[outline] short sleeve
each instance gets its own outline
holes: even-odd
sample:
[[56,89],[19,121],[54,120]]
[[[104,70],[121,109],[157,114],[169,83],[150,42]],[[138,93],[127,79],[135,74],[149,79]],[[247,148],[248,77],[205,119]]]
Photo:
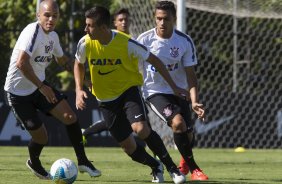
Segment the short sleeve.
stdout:
[[186,50],[182,58],[183,62],[183,64],[185,67],[190,66],[196,65],[197,64],[197,60],[196,49],[193,41],[188,35],[187,40],[186,44],[187,42]]
[[85,37],[84,37],[80,39],[78,43],[76,52],[75,57],[78,62],[83,64],[84,62],[85,64],[86,58],[86,46]]
[[129,51],[129,55],[133,55],[133,56],[138,58],[140,60],[147,60],[150,54],[150,52],[147,48],[147,47],[140,43],[134,40],[130,39],[129,38],[129,42],[128,46],[129,50],[127,51]]

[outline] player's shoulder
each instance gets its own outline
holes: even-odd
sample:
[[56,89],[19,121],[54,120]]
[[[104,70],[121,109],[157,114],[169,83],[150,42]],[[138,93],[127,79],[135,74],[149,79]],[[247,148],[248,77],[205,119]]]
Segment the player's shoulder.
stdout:
[[80,49],[85,48],[86,44],[86,40],[89,39],[90,41],[90,38],[88,34],[85,35],[79,40],[77,45],[77,49]]
[[192,42],[192,40],[191,36],[180,31],[175,29],[174,32],[177,38],[178,37],[181,39],[183,39],[190,42],[191,40]]
[[114,29],[112,29],[112,30],[114,34],[118,34],[120,36],[124,37],[128,39],[129,38],[131,38],[131,35],[125,33]]
[[38,22],[31,22],[33,23],[30,23],[23,29],[22,33],[27,34],[34,34],[36,31],[38,33],[40,30],[40,26]]
[[149,39],[155,36],[155,28],[153,28],[151,29],[146,31],[140,34],[137,39],[139,41],[147,39]]
[[87,39],[90,39],[89,35],[87,34],[80,38],[79,42],[78,40],[78,43],[83,44],[85,44]]

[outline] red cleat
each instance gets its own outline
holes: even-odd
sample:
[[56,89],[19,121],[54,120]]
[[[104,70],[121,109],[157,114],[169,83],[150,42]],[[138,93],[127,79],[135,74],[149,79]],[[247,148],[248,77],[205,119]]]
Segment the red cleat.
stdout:
[[201,169],[195,169],[192,173],[190,177],[191,180],[198,181],[208,180],[208,176],[203,173]]
[[189,172],[189,166],[188,166],[183,158],[182,156],[179,164],[179,170],[182,174],[187,175]]

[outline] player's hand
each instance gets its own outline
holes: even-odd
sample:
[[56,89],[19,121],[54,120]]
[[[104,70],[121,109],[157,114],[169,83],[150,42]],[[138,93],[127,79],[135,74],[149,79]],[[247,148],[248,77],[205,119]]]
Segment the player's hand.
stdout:
[[174,94],[178,96],[187,100],[190,99],[190,95],[187,90],[182,88],[176,87],[176,88],[172,90],[174,90]]
[[87,99],[88,97],[86,92],[82,90],[77,90],[76,93],[76,107],[78,110],[82,110],[86,108],[86,104],[84,99]]
[[45,97],[49,103],[56,103],[58,101],[56,97],[54,92],[53,92],[52,88],[47,85],[43,84],[40,88],[39,90]]
[[192,108],[197,115],[198,115],[198,119],[202,120],[204,123],[205,119],[205,112],[204,105],[202,104],[196,103],[192,103]]

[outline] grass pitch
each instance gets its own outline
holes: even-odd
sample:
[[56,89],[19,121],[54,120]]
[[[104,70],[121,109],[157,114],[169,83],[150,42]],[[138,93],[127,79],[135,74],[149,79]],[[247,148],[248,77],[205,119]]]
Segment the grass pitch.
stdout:
[[[235,153],[233,149],[194,149],[194,156],[200,166],[209,177],[209,181],[203,182],[190,182],[187,175],[188,183],[227,184],[245,184],[249,183],[258,184],[273,184],[282,183],[282,150],[262,150],[248,149],[242,153]],[[121,148],[100,148],[86,147],[86,151],[89,159],[94,161],[94,165],[102,171],[102,176],[97,178],[91,178],[86,174],[79,174],[75,184],[140,184],[151,183],[150,169],[147,167],[132,161],[126,154],[122,152]],[[50,184],[54,182],[41,180],[34,176],[25,165],[28,155],[27,147],[16,147],[0,146],[0,184]],[[76,162],[74,151],[71,147],[45,147],[42,153],[41,160],[44,167],[49,170],[53,162],[58,159],[63,157],[71,159]],[[178,164],[180,157],[177,150],[170,149],[169,151],[175,162]],[[165,172],[165,183],[173,183],[167,172]]]

